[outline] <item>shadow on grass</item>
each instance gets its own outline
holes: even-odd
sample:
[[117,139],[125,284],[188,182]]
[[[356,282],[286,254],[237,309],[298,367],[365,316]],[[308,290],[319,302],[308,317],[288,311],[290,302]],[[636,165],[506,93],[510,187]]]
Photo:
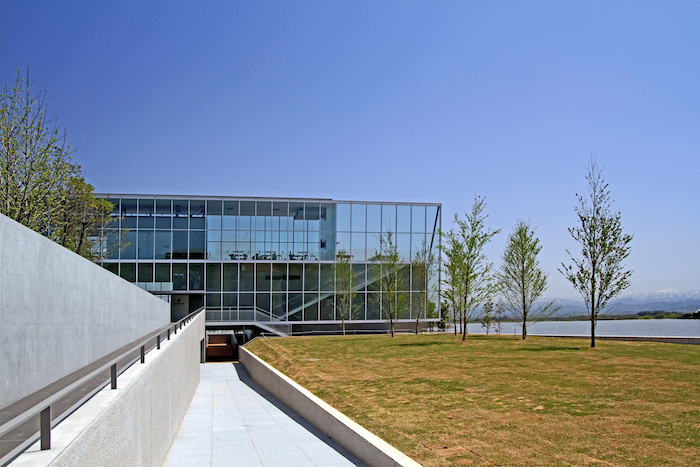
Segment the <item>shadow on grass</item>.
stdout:
[[527,352],[552,351],[579,351],[588,349],[588,347],[564,347],[548,346],[546,347],[519,348],[516,347],[508,350],[516,351]]
[[453,345],[455,343],[451,342],[447,342],[434,341],[430,342],[407,342],[395,344],[397,346],[417,346],[421,347],[430,346],[449,345]]

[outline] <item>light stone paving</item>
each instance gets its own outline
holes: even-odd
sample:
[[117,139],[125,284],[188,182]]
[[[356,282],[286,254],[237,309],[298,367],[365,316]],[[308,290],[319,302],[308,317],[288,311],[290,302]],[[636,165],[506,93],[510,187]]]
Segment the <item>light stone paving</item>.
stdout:
[[162,466],[170,467],[191,466],[199,467],[227,465],[285,467],[310,466],[336,467],[343,466],[365,466],[361,462],[253,382],[243,366],[229,362],[201,364],[200,383],[174,441]]

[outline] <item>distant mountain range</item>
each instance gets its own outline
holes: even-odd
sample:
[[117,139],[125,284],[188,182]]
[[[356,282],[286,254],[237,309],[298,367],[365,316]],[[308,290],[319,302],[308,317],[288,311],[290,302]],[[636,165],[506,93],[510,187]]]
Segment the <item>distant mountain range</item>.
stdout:
[[[664,289],[653,292],[623,294],[617,298],[610,301],[608,307],[608,314],[635,314],[645,311],[694,312],[700,309],[700,290],[688,292],[682,292],[672,289]],[[562,307],[555,316],[561,316],[582,315],[586,314],[586,309],[582,299],[555,299]]]

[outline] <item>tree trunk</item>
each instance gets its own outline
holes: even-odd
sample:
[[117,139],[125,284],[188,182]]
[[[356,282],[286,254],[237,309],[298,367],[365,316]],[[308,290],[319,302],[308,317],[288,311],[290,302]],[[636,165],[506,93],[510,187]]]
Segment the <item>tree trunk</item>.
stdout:
[[594,348],[595,346],[595,320],[592,316],[591,321],[591,347]]
[[456,319],[456,310],[453,309],[453,323],[454,335],[457,336]]
[[468,323],[466,313],[463,320],[462,339],[464,342],[466,339],[467,329]]
[[526,319],[523,319],[522,340],[526,340],[527,334],[526,323]]
[[394,335],[394,327],[393,318],[390,314],[390,330],[391,336],[393,339]]
[[344,319],[345,318],[341,319],[342,331],[342,335],[345,336],[346,334],[346,332]]

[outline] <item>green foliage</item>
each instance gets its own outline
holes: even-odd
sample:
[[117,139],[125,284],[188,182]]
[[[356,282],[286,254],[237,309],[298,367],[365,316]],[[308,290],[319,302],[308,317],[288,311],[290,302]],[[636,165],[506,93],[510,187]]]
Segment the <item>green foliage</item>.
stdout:
[[341,249],[337,251],[336,260],[333,266],[334,272],[334,288],[335,298],[334,305],[338,315],[341,319],[343,336],[345,333],[345,319],[351,320],[353,315],[353,311],[357,309],[357,305],[354,304],[354,300],[357,294],[357,281],[350,262],[350,256],[347,251]]
[[28,70],[23,78],[20,71],[13,87],[5,85],[0,96],[0,213],[56,241],[67,248],[91,260],[100,260],[99,245],[100,227],[109,221],[112,205],[105,200],[95,199],[93,187],[84,180],[80,167],[72,163],[65,133],[54,120],[47,117],[46,93],[32,94]]
[[486,203],[484,198],[476,196],[471,211],[465,214],[465,220],[460,219],[456,213],[453,221],[459,226],[457,231],[451,230],[446,233],[441,231],[444,243],[440,248],[445,257],[444,267],[445,275],[443,297],[452,309],[454,320],[458,315],[462,328],[462,340],[466,339],[468,323],[478,316],[479,308],[491,298],[499,289],[493,271],[493,263],[489,263],[484,252],[485,247],[500,230],[492,230],[484,225],[488,216],[484,214]]
[[522,325],[522,338],[526,340],[527,332],[527,324],[548,318],[559,309],[553,300],[538,304],[536,304],[547,287],[547,276],[540,267],[537,257],[542,248],[534,230],[527,221],[519,220],[509,235],[505,249],[501,257],[502,263],[498,278],[501,288],[500,292],[504,299],[504,303],[507,309]]
[[408,289],[408,285],[406,282],[406,276],[402,271],[407,267],[403,262],[398,250],[398,247],[391,231],[383,232],[379,237],[379,249],[373,257],[373,261],[380,267],[380,272],[379,281],[381,289],[380,298],[379,304],[382,316],[385,316],[389,320],[391,336],[394,337],[394,322],[399,317],[401,310],[405,309],[408,303],[408,296],[404,291]]
[[630,246],[633,236],[623,232],[620,212],[612,212],[611,207],[610,191],[602,176],[602,169],[598,167],[596,160],[592,157],[589,164],[586,178],[588,185],[588,196],[577,195],[579,205],[574,208],[581,224],[567,230],[580,246],[582,259],[576,258],[566,249],[574,265],[562,264],[560,271],[583,297],[591,324],[591,346],[595,348],[595,327],[600,314],[604,311],[609,300],[629,287],[632,271],[624,269],[623,261],[630,255]]
[[76,171],[76,167],[71,163],[69,147],[66,142],[66,137],[54,119],[48,119],[45,92],[32,96],[28,70],[24,78],[20,71],[13,87],[4,86],[0,100],[0,212],[31,229],[44,234],[48,233],[50,223],[60,215],[65,206],[67,189],[71,177]]

